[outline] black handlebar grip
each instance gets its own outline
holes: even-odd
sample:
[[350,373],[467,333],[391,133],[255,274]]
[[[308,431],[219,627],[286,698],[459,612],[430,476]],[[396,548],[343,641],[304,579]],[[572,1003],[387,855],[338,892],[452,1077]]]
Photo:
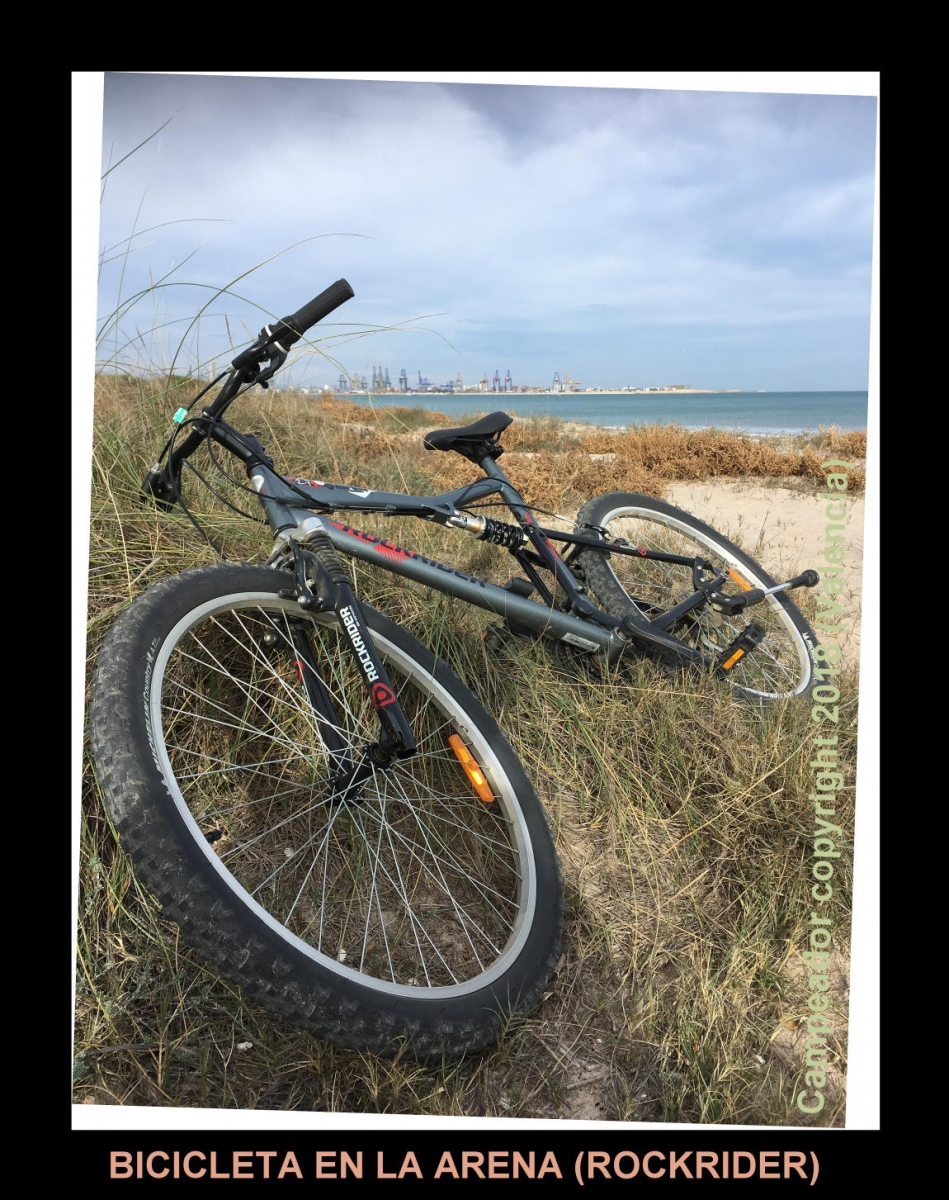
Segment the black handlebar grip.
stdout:
[[277,341],[285,349],[289,349],[306,331],[355,295],[346,279],[339,279],[295,313],[280,320],[271,327],[271,341]]

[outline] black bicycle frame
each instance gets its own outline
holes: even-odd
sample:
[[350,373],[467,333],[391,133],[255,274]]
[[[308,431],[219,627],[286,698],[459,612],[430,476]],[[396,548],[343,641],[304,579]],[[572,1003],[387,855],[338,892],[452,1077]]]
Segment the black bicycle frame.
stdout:
[[[587,546],[615,553],[653,557],[693,568],[696,559],[641,550],[604,541],[602,537],[570,535],[538,526],[519,493],[494,460],[486,459],[481,463],[487,477],[435,498],[357,488],[279,475],[263,457],[255,456],[246,469],[281,549],[324,532],[338,551],[518,623],[540,635],[616,660],[638,634],[646,645],[675,655],[679,660],[712,668],[716,661],[664,632],[667,613],[653,622],[638,613],[620,620],[593,606],[582,593],[573,574],[551,542],[557,539],[579,549]],[[542,584],[539,589],[546,602],[541,603],[400,546],[387,539],[331,518],[328,514],[346,512],[408,516],[459,528],[478,529],[471,515],[460,510],[492,495],[499,495],[516,518],[524,536],[524,546],[509,549],[539,584],[534,564],[549,569],[574,612],[564,611]],[[211,426],[207,435],[229,447],[231,431],[220,422]],[[707,601],[705,595],[700,591],[673,611],[676,616]]]
[[[495,460],[497,456],[487,444],[479,462],[485,476],[462,488],[438,497],[419,497],[278,476],[269,457],[254,435],[242,434],[221,419],[241,386],[274,373],[273,365],[259,377],[256,368],[233,371],[214,401],[205,408],[182,443],[169,449],[167,468],[154,465],[143,484],[143,491],[162,507],[170,508],[179,497],[180,465],[209,437],[243,462],[274,533],[288,544],[294,532],[324,532],[336,549],[512,620],[545,637],[563,641],[615,661],[634,640],[641,648],[685,663],[714,668],[718,662],[668,633],[672,624],[693,609],[707,603],[723,577],[704,582],[699,576],[703,561],[608,542],[603,536],[570,535],[539,527],[521,496]],[[375,513],[409,516],[483,533],[482,520],[460,510],[492,494],[499,494],[519,524],[514,528],[495,522],[501,534],[497,544],[507,545],[541,597],[543,604],[396,545],[386,540],[323,517],[298,518],[298,510]],[[572,554],[587,546],[611,553],[638,555],[692,568],[695,593],[672,609],[651,619],[635,610],[618,620],[587,601],[570,569],[553,546],[554,539],[572,545]],[[549,569],[556,584],[549,592],[536,567]],[[564,608],[556,604],[557,587],[567,596]],[[521,534],[515,545],[505,530]]]
[[[315,714],[323,721],[324,740],[336,763],[326,802],[359,801],[374,772],[414,753],[417,746],[338,555],[356,558],[493,613],[510,624],[615,662],[632,644],[649,653],[708,668],[727,667],[667,632],[686,613],[704,604],[745,604],[716,592],[723,579],[706,560],[651,551],[608,540],[603,530],[592,527],[572,535],[538,526],[524,500],[495,460],[501,452],[496,442],[478,442],[464,454],[481,467],[485,476],[455,491],[429,498],[281,476],[255,435],[241,433],[221,419],[242,385],[267,379],[282,364],[286,351],[257,346],[244,366],[235,366],[217,397],[196,417],[182,442],[171,439],[162,455],[167,464],[156,463],[148,472],[141,491],[166,510],[181,501],[180,474],[183,463],[208,438],[242,462],[276,540],[268,566],[292,566],[293,583],[279,592],[305,609],[335,612],[379,723],[379,739],[365,747],[357,762],[347,754],[330,694],[317,669],[302,626],[293,621],[286,641]],[[586,547],[610,554],[630,554],[690,567],[695,593],[667,611],[650,616],[634,607],[620,620],[591,604],[568,562]],[[507,548],[529,580],[513,580],[503,588],[330,517],[347,512],[409,516],[468,531],[485,541]],[[516,526],[469,511],[472,505],[498,494],[517,522]],[[752,622],[740,650],[752,649],[763,633]],[[563,560],[552,541],[569,545],[568,560]],[[537,569],[548,571],[554,582],[550,588]],[[265,357],[271,362],[263,373],[256,366]],[[536,589],[541,601],[529,598]]]

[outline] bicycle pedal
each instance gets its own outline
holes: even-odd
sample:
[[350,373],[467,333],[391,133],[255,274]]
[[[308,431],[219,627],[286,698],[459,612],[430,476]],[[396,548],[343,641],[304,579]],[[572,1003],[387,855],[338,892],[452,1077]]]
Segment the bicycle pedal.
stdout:
[[721,654],[717,664],[718,670],[727,671],[733,667],[749,652],[755,649],[764,639],[766,635],[766,629],[757,622],[752,621],[745,630],[741,632]]

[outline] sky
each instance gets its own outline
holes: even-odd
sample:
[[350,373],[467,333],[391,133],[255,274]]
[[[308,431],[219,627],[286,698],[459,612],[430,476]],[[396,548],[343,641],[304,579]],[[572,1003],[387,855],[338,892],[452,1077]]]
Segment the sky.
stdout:
[[394,384],[403,368],[414,385],[421,374],[435,386],[510,373],[515,385],[550,386],[556,371],[587,387],[687,385],[752,390],[855,390],[868,388],[877,96],[858,94],[805,93],[776,76],[756,90],[710,90],[697,83],[646,87],[596,86],[613,76],[553,74],[556,83],[473,82],[115,72],[104,76],[98,315],[100,368],[218,370],[273,317],[290,314],[340,276],[349,280],[356,296],[318,327],[278,381],[316,387],[386,366]]

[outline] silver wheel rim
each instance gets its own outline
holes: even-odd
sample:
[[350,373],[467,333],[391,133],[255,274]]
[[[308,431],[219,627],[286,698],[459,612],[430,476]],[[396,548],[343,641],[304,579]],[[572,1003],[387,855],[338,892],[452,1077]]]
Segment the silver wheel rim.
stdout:
[[[396,644],[373,629],[374,638],[419,741],[419,754],[372,778],[359,804],[326,804],[329,757],[283,636],[300,609],[265,592],[240,592],[198,606],[178,622],[157,653],[149,686],[149,733],[157,766],[196,844],[238,901],[297,950],[337,976],[395,995],[451,998],[479,990],[505,974],[522,950],[533,922],[537,884],[529,833],[512,784],[484,736],[445,689]],[[313,619],[320,636],[310,640],[343,726],[356,747],[375,737],[376,724],[348,655],[333,653],[337,627],[331,614]],[[446,738],[458,732],[487,778],[496,799],[490,804],[477,797]]]
[[[750,611],[741,623],[703,607],[690,638],[680,627],[675,634],[710,652],[722,652],[752,619],[759,621],[768,630],[764,642],[732,670],[731,685],[762,699],[779,699],[799,694],[807,688],[812,668],[806,638],[777,599],[770,597]],[[750,586],[769,586],[762,578],[715,538],[703,534],[681,518],[648,508],[621,506],[609,512],[600,522],[612,538],[622,538],[645,549],[688,555],[699,545],[705,557],[735,569]],[[613,555],[609,563],[617,580],[631,600],[641,599],[665,609],[692,594],[691,578],[685,568],[641,558]]]

